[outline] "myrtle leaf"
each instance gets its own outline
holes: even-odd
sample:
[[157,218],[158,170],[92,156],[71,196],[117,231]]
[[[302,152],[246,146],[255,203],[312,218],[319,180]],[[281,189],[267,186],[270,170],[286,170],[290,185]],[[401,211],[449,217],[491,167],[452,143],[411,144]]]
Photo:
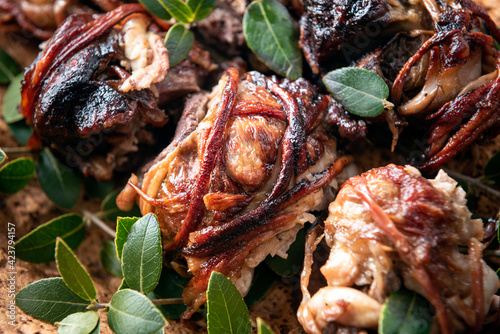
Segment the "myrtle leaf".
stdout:
[[[184,288],[190,279],[182,277],[174,270],[170,268],[163,268],[159,282],[155,289],[153,293],[157,299],[180,298],[182,297],[182,292]],[[158,307],[165,317],[169,319],[180,319],[181,314],[185,311],[186,307],[184,304],[177,304],[173,305],[162,305]]]
[[248,308],[252,307],[254,305],[264,298],[274,284],[277,276],[271,271],[267,265],[261,264],[255,268],[254,273],[253,279],[249,290],[247,294],[244,298],[244,300]]
[[274,333],[268,325],[259,317],[257,319],[257,326],[258,334],[274,334]]
[[130,230],[135,223],[141,218],[137,217],[119,217],[117,220],[116,235],[115,240],[115,244],[118,258],[121,259],[122,255],[123,246],[127,240]]
[[248,46],[266,65],[279,74],[287,77],[291,79],[296,79],[302,76],[302,54],[298,44],[299,38],[298,30],[293,21],[285,6],[276,0],[257,0],[252,2],[246,9],[243,19],[243,32]]
[[304,257],[305,239],[305,230],[301,229],[296,235],[296,239],[290,246],[287,252],[288,257],[285,259],[278,256],[268,256],[265,261],[268,266],[277,274],[283,277],[290,277],[298,273],[302,268],[303,261]]
[[97,198],[103,200],[111,193],[115,185],[114,182],[104,182],[96,180],[94,177],[90,176],[85,178],[83,182],[85,193],[88,196],[92,198]]
[[152,214],[148,214],[136,222],[132,227],[123,248],[122,255],[122,272],[127,285],[136,290],[146,294],[154,290],[160,278],[162,266],[162,257],[161,234],[158,221],[156,216]]
[[353,67],[345,67],[328,73],[323,77],[323,81],[329,91],[338,102],[349,112],[356,115],[366,117],[374,117],[380,115],[386,107],[392,106],[387,100],[389,93],[389,89],[386,83],[380,76],[373,72],[365,69]]
[[193,18],[191,18],[195,21],[200,21],[208,16],[214,8],[216,0],[187,0],[187,4],[191,9],[193,14]]
[[78,312],[85,312],[91,302],[81,298],[67,287],[62,278],[49,278],[40,280],[30,284],[19,291],[15,298],[17,306],[27,314],[37,319],[48,322],[53,323],[60,321],[70,314]]
[[0,164],[2,164],[7,157],[7,156],[3,150],[1,148],[0,151]]
[[85,237],[85,224],[82,218],[76,214],[67,214],[56,218],[38,227],[17,241],[15,245],[16,253],[17,258],[32,263],[41,263],[54,261],[54,253],[57,237],[62,238],[72,249],[76,249]]
[[150,13],[159,18],[165,20],[170,20],[172,17],[166,9],[161,0],[139,0],[139,1]]
[[90,334],[99,334],[101,333],[100,329],[101,327],[101,323],[100,319],[99,319],[96,325],[96,326]]
[[423,297],[412,291],[403,290],[392,293],[383,305],[379,322],[379,334],[419,334],[429,333],[433,318],[433,309],[429,302]]
[[19,113],[18,107],[21,101],[21,82],[25,75],[21,73],[13,78],[6,91],[3,99],[2,108],[2,112],[4,120],[8,124],[14,123],[24,119],[23,115]]
[[126,288],[115,293],[111,300],[109,305],[108,318],[109,327],[116,333],[124,334],[155,333],[161,330],[166,324],[166,320],[160,312],[147,297],[140,293]]
[[190,23],[193,19],[193,14],[190,7],[186,3],[181,0],[158,0],[161,4],[167,11],[170,15],[178,21],[184,23]]
[[140,216],[141,214],[138,206],[134,205],[133,209],[127,212],[121,210],[117,207],[116,202],[117,197],[121,191],[121,188],[108,194],[103,201],[101,205],[102,214],[103,214],[105,218],[111,221],[117,221],[117,217],[134,216]]
[[228,278],[221,274],[216,272],[212,272],[208,285],[207,296],[207,325],[209,334],[247,334],[251,333],[251,327],[250,318],[247,307],[240,293],[234,285]]
[[103,246],[99,254],[101,262],[104,268],[112,275],[116,277],[122,278],[121,261],[118,259],[116,250],[115,243],[110,241],[106,241]]
[[35,165],[34,161],[30,158],[19,158],[6,164],[0,169],[0,192],[7,194],[14,194],[23,189],[30,181],[33,177],[35,170]]
[[165,46],[169,53],[169,62],[170,68],[178,64],[184,60],[188,55],[193,45],[194,41],[194,34],[189,30],[181,23],[177,23],[170,28],[165,38]]
[[79,174],[74,170],[62,164],[57,160],[49,149],[45,148],[40,155],[37,166],[37,173],[39,182],[42,188],[51,201],[61,208],[69,210],[75,205],[79,197],[81,186],[81,180]]
[[9,129],[12,135],[17,142],[22,145],[26,145],[29,139],[32,135],[33,133],[33,129],[26,124],[26,120],[24,118],[23,120],[16,122],[8,124]]
[[4,50],[0,49],[0,84],[6,84],[14,80],[15,76],[23,72],[20,67],[14,59],[7,53]]
[[94,331],[94,330],[98,324],[99,316],[97,312],[93,311],[83,312],[74,313],[69,315],[57,324],[58,328],[58,334],[89,334]]
[[86,300],[92,301],[96,299],[97,293],[93,282],[90,276],[71,249],[61,238],[57,238],[56,243],[56,252],[55,256],[58,270],[67,286],[80,297]]

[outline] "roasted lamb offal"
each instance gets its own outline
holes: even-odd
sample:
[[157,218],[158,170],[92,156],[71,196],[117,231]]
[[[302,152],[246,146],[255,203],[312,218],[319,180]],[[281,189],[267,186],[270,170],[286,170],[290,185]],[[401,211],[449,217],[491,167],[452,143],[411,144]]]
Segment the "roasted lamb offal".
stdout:
[[466,205],[465,193],[445,172],[440,171],[434,180],[426,180],[415,168],[391,165],[366,172],[347,181],[341,188],[336,199],[329,207],[329,215],[325,222],[324,236],[331,249],[329,258],[321,271],[328,284],[311,297],[308,288],[314,246],[322,237],[317,229],[310,233],[307,240],[305,265],[302,277],[303,300],[298,312],[298,318],[308,333],[321,333],[328,324],[335,323],[340,327],[352,327],[376,330],[382,304],[389,294],[404,286],[422,295],[429,300],[436,312],[436,326],[440,327],[442,333],[477,332],[482,328],[494,295],[500,285],[495,272],[482,261],[483,224],[480,219],[471,219],[471,214]]
[[255,267],[269,255],[286,256],[287,249],[304,223],[315,218],[308,212],[319,206],[328,192],[323,188],[336,183],[335,178],[350,161],[349,157],[338,155],[336,140],[332,131],[332,124],[338,124],[338,132],[348,136],[363,135],[364,126],[338,115],[328,118],[326,114],[338,112],[329,96],[317,94],[314,87],[304,79],[278,81],[255,72],[248,73],[241,78],[237,70],[230,68],[225,73],[219,83],[210,94],[198,93],[188,101],[174,139],[144,175],[141,187],[134,175],[117,200],[118,205],[124,209],[133,202],[137,192],[140,196],[140,207],[143,214],[153,212],[158,216],[162,230],[167,262],[178,270],[186,260],[188,271],[194,276],[184,291],[184,300],[189,307],[183,317],[188,318],[206,299],[205,293],[210,275],[215,270],[231,278],[243,295],[248,291]]
[[167,51],[160,36],[154,32],[154,25],[143,7],[135,4],[125,5],[97,18],[91,15],[83,14],[69,17],[48,42],[43,51],[26,72],[22,89],[21,112],[36,132],[28,144],[35,147],[45,142],[67,157],[66,162],[79,166],[85,175],[92,175],[101,180],[111,179],[114,169],[127,168],[128,154],[138,150],[138,145],[152,144],[154,138],[145,125],[163,126],[168,119],[164,111],[158,107],[156,85],[163,80],[169,67]]

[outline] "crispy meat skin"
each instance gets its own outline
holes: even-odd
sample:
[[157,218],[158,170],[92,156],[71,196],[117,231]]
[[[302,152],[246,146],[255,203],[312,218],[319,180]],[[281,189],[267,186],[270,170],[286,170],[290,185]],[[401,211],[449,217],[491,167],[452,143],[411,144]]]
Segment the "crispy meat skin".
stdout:
[[[483,238],[482,221],[471,219],[471,214],[465,205],[465,194],[461,188],[457,188],[456,182],[442,172],[433,180],[424,179],[415,168],[390,165],[369,171],[359,176],[353,177],[344,184],[336,199],[329,207],[330,214],[325,223],[325,234],[328,245],[332,247],[329,261],[320,269],[328,283],[328,287],[321,289],[317,297],[305,298],[299,312],[299,317],[309,333],[315,333],[325,325],[325,319],[317,308],[323,299],[336,301],[339,287],[349,287],[355,295],[361,290],[366,291],[365,300],[360,297],[359,306],[364,313],[363,304],[375,300],[382,304],[389,294],[399,289],[401,282],[408,288],[425,296],[436,310],[442,333],[458,332],[472,329],[476,331],[481,328],[492,297],[500,284],[494,272],[481,260],[482,246],[480,242]],[[328,321],[338,321],[341,325],[358,326],[352,317],[364,314],[352,313],[351,318],[332,318]],[[458,246],[468,247],[468,254],[460,254]],[[365,316],[372,316],[368,311]]]
[[[86,175],[90,174],[99,179],[110,179],[114,168],[122,169],[128,161],[127,154],[137,150],[137,144],[152,144],[151,134],[143,129],[147,123],[161,127],[167,120],[165,112],[158,108],[156,98],[149,87],[164,78],[168,68],[168,55],[161,38],[147,29],[151,22],[142,5],[125,5],[97,18],[86,14],[70,16],[50,40],[43,51],[26,72],[22,89],[21,112],[36,132],[28,144],[33,147],[40,146],[42,141],[51,144],[55,149],[68,156],[86,140],[94,140],[93,150],[104,151],[93,155],[79,153],[76,163]],[[150,51],[147,57],[144,52],[136,53],[137,45]],[[125,25],[119,25],[126,18]]]
[[266,77],[256,72],[249,73],[241,77],[232,67],[225,74],[218,85],[210,95],[198,93],[189,100],[174,140],[157,159],[145,174],[140,189],[134,177],[118,199],[118,205],[126,205],[134,196],[129,190],[134,187],[141,197],[140,206],[143,214],[153,212],[159,216],[168,260],[177,262],[180,256],[187,261],[189,270],[194,276],[184,292],[184,298],[189,307],[184,317],[189,317],[205,300],[205,291],[212,270],[222,272],[234,281],[242,293],[246,293],[254,267],[269,254],[283,255],[304,222],[313,218],[306,213],[321,203],[322,189],[350,162],[349,158],[337,156],[335,138],[324,120],[331,107],[331,100],[326,96],[318,94],[315,87],[305,80],[292,81]]

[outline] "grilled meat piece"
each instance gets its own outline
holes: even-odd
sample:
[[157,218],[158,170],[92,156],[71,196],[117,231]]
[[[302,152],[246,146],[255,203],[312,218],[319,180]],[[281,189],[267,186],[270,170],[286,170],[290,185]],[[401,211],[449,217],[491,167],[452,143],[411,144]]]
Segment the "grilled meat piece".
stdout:
[[[415,168],[390,165],[368,171],[345,182],[329,209],[330,214],[326,220],[324,233],[327,243],[331,248],[330,256],[321,271],[329,286],[320,289],[312,298],[307,290],[314,245],[319,240],[317,229],[308,236],[308,248],[302,282],[304,298],[298,312],[298,318],[308,333],[322,333],[322,329],[331,321],[346,326],[376,329],[381,306],[389,294],[399,289],[401,285],[422,295],[434,306],[441,333],[477,332],[481,329],[493,297],[500,284],[495,272],[482,261],[483,225],[481,219],[473,219],[466,205],[465,192],[441,170],[434,180],[426,180]],[[466,255],[460,251],[459,247],[467,249]]]

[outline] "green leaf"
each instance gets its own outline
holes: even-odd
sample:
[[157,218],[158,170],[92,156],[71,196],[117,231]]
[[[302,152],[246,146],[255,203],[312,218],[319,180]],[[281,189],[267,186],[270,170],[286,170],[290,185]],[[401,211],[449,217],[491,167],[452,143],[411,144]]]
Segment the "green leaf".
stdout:
[[15,245],[16,253],[16,257],[22,260],[32,263],[42,263],[54,261],[54,253],[57,237],[61,238],[73,249],[77,248],[85,237],[85,224],[82,218],[76,214],[67,214],[56,218],[38,227],[17,241]]
[[140,293],[129,289],[117,291],[117,293],[111,298],[108,315],[108,320],[109,326],[115,333],[126,334],[131,334],[154,333],[160,331],[166,324],[166,320],[160,312],[147,297]]
[[209,334],[221,334],[226,333],[237,334],[244,334],[251,333],[251,327],[249,313],[241,295],[235,286],[228,278],[221,274],[216,272],[212,272],[208,285],[207,296],[207,325]]
[[296,239],[290,246],[287,252],[288,256],[286,260],[278,256],[268,256],[265,261],[268,266],[277,274],[283,277],[290,277],[296,274],[301,271],[304,257],[305,239],[305,230],[301,229],[297,234]]
[[247,294],[244,298],[244,300],[248,308],[252,307],[265,297],[274,284],[276,280],[276,276],[273,271],[271,271],[267,265],[263,264],[256,267],[254,271],[254,276],[249,290]]
[[338,102],[341,103],[346,110],[353,114],[364,117],[374,117],[379,115],[383,112],[385,107],[390,105],[387,100],[389,93],[389,88],[382,78],[374,72],[359,68],[351,67],[347,67],[332,71],[323,77],[323,81],[329,91]]
[[24,77],[23,72],[13,78],[6,91],[4,97],[2,105],[2,109],[3,117],[6,123],[9,124],[22,120],[24,117],[19,111],[18,107],[21,101],[21,83]]
[[118,259],[116,250],[115,243],[110,241],[106,241],[103,246],[99,254],[101,262],[104,268],[112,275],[116,277],[122,278],[121,261]]
[[216,0],[187,0],[187,5],[191,8],[193,15],[193,20],[196,21],[200,21],[208,16],[214,8]]
[[130,289],[130,287],[129,287],[124,279],[122,279],[122,282],[118,289],[119,292],[119,290]]
[[7,156],[3,150],[1,148],[0,151],[0,164],[2,164],[7,157]]
[[258,334],[274,334],[274,333],[268,325],[259,317],[257,319],[257,326]]
[[500,183],[500,151],[498,151],[489,159],[484,168],[484,177],[488,180],[493,182],[494,184],[499,185]]
[[58,328],[58,334],[89,334],[94,331],[99,321],[99,316],[97,312],[93,311],[83,312],[74,313],[69,315],[57,324]]
[[9,129],[12,135],[17,142],[22,145],[26,145],[29,139],[32,135],[33,133],[33,129],[27,125],[25,120],[24,119],[22,120],[14,123],[8,124]]
[[85,177],[83,182],[85,193],[88,196],[92,198],[97,198],[103,200],[106,196],[110,194],[114,188],[115,184],[114,182],[103,182],[96,180],[94,177],[90,176],[89,177]]
[[433,311],[432,307],[426,299],[413,291],[404,290],[400,290],[391,294],[382,307],[381,314],[379,321],[379,334],[420,334],[429,333],[433,318]]
[[131,288],[146,294],[154,290],[160,278],[162,267],[162,257],[161,234],[157,217],[153,214],[148,214],[136,222],[131,229],[128,238],[123,247],[122,258],[122,270],[124,279]]
[[95,300],[97,296],[97,293],[93,282],[89,274],[80,262],[69,246],[61,238],[57,238],[56,243],[56,252],[55,256],[58,270],[67,286],[75,293],[82,298],[91,301]]
[[243,19],[243,32],[248,46],[266,65],[279,74],[294,80],[302,76],[302,54],[298,44],[299,38],[298,30],[294,23],[293,19],[288,12],[285,6],[275,0],[255,0],[246,9]]
[[30,284],[19,291],[15,298],[17,306],[27,314],[37,319],[48,322],[53,323],[60,321],[70,314],[78,312],[85,312],[90,302],[81,298],[69,289],[64,282],[62,278],[50,278],[40,280]]
[[184,23],[188,23],[192,22],[193,18],[193,14],[189,6],[184,2],[180,0],[159,0],[160,4],[167,10],[170,15],[178,21]]
[[105,218],[111,221],[117,221],[117,217],[136,216],[142,216],[139,208],[136,204],[131,211],[126,212],[119,209],[116,204],[116,199],[121,191],[123,189],[117,189],[106,196],[101,205],[102,214],[103,214]]
[[101,323],[100,319],[99,319],[96,326],[90,334],[99,334],[101,333],[100,329],[101,325]]
[[57,160],[49,149],[45,148],[40,155],[37,166],[37,173],[39,182],[42,188],[51,201],[61,208],[69,210],[75,205],[79,197],[81,185],[81,180],[79,174],[74,170],[62,164]]
[[121,259],[122,255],[123,246],[127,240],[130,230],[135,223],[141,218],[137,217],[119,217],[117,221],[115,244],[118,258]]
[[170,68],[178,64],[184,60],[188,55],[193,45],[194,41],[194,34],[189,30],[181,23],[177,23],[170,28],[165,38],[165,46],[169,53],[169,60]]
[[170,20],[172,17],[163,5],[162,5],[160,0],[139,0],[139,1],[150,13],[159,18],[165,20]]
[[[190,280],[189,278],[185,278],[181,276],[174,270],[170,268],[164,267],[162,271],[160,279],[158,284],[154,290],[154,294],[156,298],[166,299],[171,298],[181,298],[183,289]],[[158,306],[158,307],[165,317],[169,319],[180,319],[181,314],[186,310],[186,306],[182,304],[177,304],[175,305],[162,305]]]
[[15,60],[7,53],[4,50],[0,49],[0,84],[7,84],[13,80],[14,80],[16,76],[22,73],[22,70]]
[[10,162],[3,166],[0,170],[0,192],[8,194],[14,194],[23,189],[30,181],[33,177],[35,170],[35,165],[34,161],[30,158],[19,158],[15,160]]

